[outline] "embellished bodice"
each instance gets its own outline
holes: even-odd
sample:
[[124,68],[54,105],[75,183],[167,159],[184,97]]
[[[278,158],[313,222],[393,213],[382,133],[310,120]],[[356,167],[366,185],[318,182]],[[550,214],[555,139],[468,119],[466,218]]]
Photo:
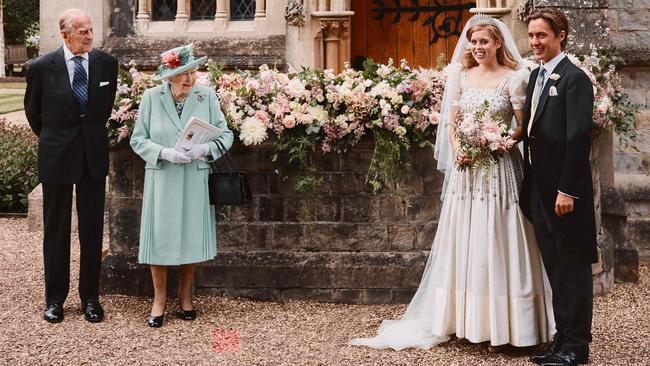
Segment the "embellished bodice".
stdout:
[[458,103],[459,108],[465,113],[472,113],[479,109],[482,104],[487,100],[489,104],[489,111],[493,114],[497,113],[504,117],[504,120],[511,120],[513,116],[513,108],[511,102],[511,98],[506,87],[513,72],[508,72],[496,89],[478,88],[468,87],[467,82],[467,72],[461,72],[461,97]]
[[[500,157],[497,163],[486,170],[473,171],[469,169],[465,170],[454,169],[451,173],[447,195],[460,199],[496,200],[502,202],[505,208],[509,208],[518,201],[519,190],[523,175],[521,154],[517,148],[513,148],[507,153]],[[466,73],[462,72],[460,76],[461,88],[461,94],[457,105],[463,113],[474,113],[487,99],[490,112],[501,114],[507,122],[513,118],[513,98],[507,86],[512,74],[510,71],[496,89],[474,88],[468,87]]]

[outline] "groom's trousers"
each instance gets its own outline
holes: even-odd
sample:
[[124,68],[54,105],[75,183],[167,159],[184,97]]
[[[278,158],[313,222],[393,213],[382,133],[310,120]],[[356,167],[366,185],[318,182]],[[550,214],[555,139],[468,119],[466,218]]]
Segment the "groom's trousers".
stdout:
[[555,319],[558,340],[562,343],[562,348],[580,353],[588,352],[588,344],[591,340],[591,331],[593,291],[591,263],[583,258],[577,258],[564,248],[551,231],[549,218],[543,207],[536,188],[533,183],[531,195],[531,219],[535,232],[539,247],[552,290],[553,308]]

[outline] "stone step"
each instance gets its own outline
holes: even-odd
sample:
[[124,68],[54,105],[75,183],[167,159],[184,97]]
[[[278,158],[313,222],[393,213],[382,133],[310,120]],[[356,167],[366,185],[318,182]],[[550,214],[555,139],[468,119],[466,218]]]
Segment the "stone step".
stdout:
[[[31,232],[43,231],[43,199],[42,186],[40,183],[28,196],[28,230]],[[71,232],[78,232],[78,226],[76,210],[76,195],[74,189],[73,190],[71,217]],[[108,218],[107,209],[106,207],[104,218],[104,229],[108,228]]]

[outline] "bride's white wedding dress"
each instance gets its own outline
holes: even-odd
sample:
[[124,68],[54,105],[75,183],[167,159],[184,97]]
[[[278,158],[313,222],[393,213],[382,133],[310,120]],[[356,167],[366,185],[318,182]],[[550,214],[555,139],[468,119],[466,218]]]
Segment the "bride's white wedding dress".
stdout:
[[[522,178],[522,158],[518,149],[514,148],[487,171],[474,172],[451,169],[436,234],[428,261],[418,289],[401,320],[383,320],[376,337],[352,339],[348,344],[378,348],[392,348],[396,350],[412,347],[427,349],[446,340],[452,334],[475,343],[489,341],[493,346],[507,344],[524,347],[550,341],[555,329],[552,310],[551,292],[531,225],[524,216],[518,204],[518,194]],[[491,110],[512,119],[513,109],[523,109],[527,72],[509,72],[497,89],[468,88],[466,72],[458,73],[460,90],[452,99],[464,113],[473,113],[485,100],[489,101]]]

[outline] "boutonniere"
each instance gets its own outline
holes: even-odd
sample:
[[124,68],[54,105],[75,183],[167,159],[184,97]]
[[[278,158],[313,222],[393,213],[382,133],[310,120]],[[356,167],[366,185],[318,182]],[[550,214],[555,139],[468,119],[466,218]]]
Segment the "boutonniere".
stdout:
[[199,102],[203,102],[203,99],[204,101],[206,95],[204,94],[206,93],[199,93],[198,96],[198,100]]
[[551,86],[549,90],[549,96],[557,96],[558,94],[557,88],[555,86]]
[[561,77],[560,75],[556,73],[553,73],[548,77],[552,80],[557,81]]

